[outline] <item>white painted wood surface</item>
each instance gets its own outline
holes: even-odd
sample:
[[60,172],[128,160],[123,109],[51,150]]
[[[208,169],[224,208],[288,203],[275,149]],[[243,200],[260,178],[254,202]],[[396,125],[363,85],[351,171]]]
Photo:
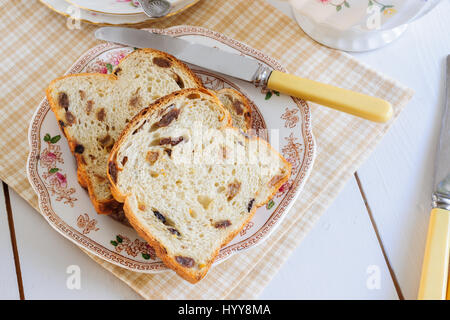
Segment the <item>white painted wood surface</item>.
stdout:
[[6,211],[4,194],[2,185],[0,183],[0,257],[0,299],[19,299],[19,293],[16,274],[13,254],[8,223],[7,211]]
[[[140,299],[139,295],[109,272],[104,269],[91,259],[75,245],[63,237],[50,226],[41,215],[30,206],[13,190],[9,188],[10,192],[11,202],[16,229],[16,237],[21,266],[25,299]],[[72,265],[80,266],[80,289],[69,289],[66,284],[68,278],[71,274],[67,274],[67,268]]]
[[[411,26],[401,39],[380,50],[354,55],[359,59],[400,81],[416,90],[416,95],[397,122],[371,157],[359,171],[360,177],[389,258],[406,298],[415,298],[417,289],[430,201],[431,178],[443,93],[443,57],[450,52],[450,40],[448,33],[450,22],[446,15],[450,10],[450,3],[446,1],[441,6]],[[335,299],[398,299],[360,193],[353,178],[348,185],[260,296],[264,299],[330,298]],[[124,284],[91,260],[74,245],[54,231],[39,214],[30,207],[14,192],[10,189],[25,295],[26,299],[92,299],[132,299],[140,297]],[[69,290],[66,286],[67,276],[66,270],[69,265],[79,265],[81,270],[81,290]],[[379,266],[381,289],[369,290],[365,284],[368,278],[367,269],[369,265]],[[4,218],[0,222],[3,239],[0,254],[4,257],[11,253],[8,229],[4,230]],[[286,2],[277,0],[266,0],[285,13],[292,17],[289,6]],[[3,260],[0,264],[0,271],[6,270],[17,288],[13,260],[6,269]],[[0,287],[0,297],[6,296],[5,290]],[[1,195],[0,212],[4,209]]]
[[[327,210],[279,272],[261,294],[260,299],[398,299],[396,291],[370,221],[355,179],[351,179],[332,206]],[[379,287],[372,282],[379,274]]]
[[440,5],[423,18],[410,25],[405,34],[396,42],[378,51],[355,55],[358,59],[366,62],[415,90],[415,96],[370,158],[358,171],[362,183],[365,190],[390,261],[397,276],[404,296],[408,299],[416,299],[420,275],[431,201],[432,182],[434,163],[444,99],[444,86],[445,58],[450,52],[450,1],[443,1]]

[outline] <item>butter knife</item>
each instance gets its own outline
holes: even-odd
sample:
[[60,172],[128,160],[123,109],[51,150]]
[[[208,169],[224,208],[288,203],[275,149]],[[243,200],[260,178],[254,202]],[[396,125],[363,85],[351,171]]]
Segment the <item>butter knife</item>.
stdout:
[[139,48],[152,48],[166,52],[185,62],[253,83],[257,86],[263,86],[269,89],[323,105],[338,110],[369,120],[379,122],[385,122],[389,120],[393,113],[391,104],[385,100],[360,93],[311,80],[274,70],[250,58],[211,47],[195,43],[179,38],[153,33],[143,30],[119,27],[104,27],[96,30],[95,37],[98,39]]
[[418,299],[423,300],[441,300],[450,299],[450,291],[447,297],[447,292],[449,269],[450,241],[450,134],[450,54],[447,58],[446,87],[446,98],[442,120],[442,124],[439,143],[436,158],[434,184],[434,188],[432,198],[432,209],[430,217],[420,284],[419,290]]

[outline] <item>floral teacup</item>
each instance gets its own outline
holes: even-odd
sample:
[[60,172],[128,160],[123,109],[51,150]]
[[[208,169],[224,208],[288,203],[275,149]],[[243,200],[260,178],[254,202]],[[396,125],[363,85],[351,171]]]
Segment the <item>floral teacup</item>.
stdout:
[[296,19],[304,31],[315,40],[330,47],[348,51],[362,51],[376,49],[391,42],[400,36],[406,29],[408,23],[422,16],[438,4],[441,0],[290,0]]

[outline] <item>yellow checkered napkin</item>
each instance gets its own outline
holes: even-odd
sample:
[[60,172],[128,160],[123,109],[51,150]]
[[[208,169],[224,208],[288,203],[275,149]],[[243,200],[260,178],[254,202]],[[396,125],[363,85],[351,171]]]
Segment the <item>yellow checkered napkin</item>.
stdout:
[[[276,273],[283,263],[335,197],[348,179],[370,153],[392,124],[376,124],[322,107],[312,105],[313,130],[317,144],[317,155],[312,173],[299,198],[280,225],[265,242],[254,248],[234,256],[210,270],[205,279],[194,285],[182,280],[172,272],[145,274],[131,272],[93,257],[98,263],[124,281],[145,298],[152,299],[251,299],[256,297]],[[43,96],[46,85],[54,78],[63,74],[82,53],[97,43],[92,37],[96,26],[82,24],[81,30],[69,30],[66,26],[66,18],[53,12],[36,0],[0,0],[0,54],[2,58],[0,77],[2,88],[0,95],[0,140],[1,146],[0,177],[37,209],[37,199],[26,177],[26,162],[28,150],[27,131],[30,119]],[[358,62],[347,54],[326,48],[309,39],[295,23],[262,0],[204,0],[182,13],[150,26],[162,28],[182,24],[202,26],[217,31],[244,42],[278,59],[291,73],[384,98],[393,104],[395,111],[394,120],[412,96],[412,91]],[[147,28],[151,24],[141,24]]]

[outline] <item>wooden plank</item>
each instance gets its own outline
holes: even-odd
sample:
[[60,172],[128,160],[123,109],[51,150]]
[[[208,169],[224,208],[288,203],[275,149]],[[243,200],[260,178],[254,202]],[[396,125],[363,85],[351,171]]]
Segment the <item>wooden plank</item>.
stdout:
[[0,185],[0,241],[2,244],[0,247],[0,254],[2,258],[0,260],[0,299],[18,299],[20,298],[18,285],[13,253],[7,213],[4,194],[3,185]]
[[405,297],[409,299],[416,299],[419,282],[431,201],[432,181],[436,148],[440,126],[444,94],[444,59],[450,52],[450,43],[448,33],[450,22],[447,15],[450,10],[450,2],[444,0],[440,5],[426,16],[410,25],[405,34],[396,42],[378,51],[354,55],[359,59],[364,61],[381,71],[395,78],[416,91],[415,97],[405,110],[370,158],[358,171],[363,187],[366,192],[382,240]]
[[[55,231],[45,220],[42,216],[31,207],[16,193],[10,189],[10,195],[16,231],[16,236],[22,272],[24,290],[26,299],[140,299],[140,296],[125,284],[92,260],[75,245]],[[81,273],[81,289],[69,289],[66,284],[69,275],[66,270],[72,265],[79,266]]]
[[[384,259],[355,179],[352,179],[346,186],[333,204],[320,219],[313,229],[307,236],[263,292],[259,298],[264,299],[399,299]],[[375,278],[375,272],[379,275],[379,286],[367,286],[367,282]]]

